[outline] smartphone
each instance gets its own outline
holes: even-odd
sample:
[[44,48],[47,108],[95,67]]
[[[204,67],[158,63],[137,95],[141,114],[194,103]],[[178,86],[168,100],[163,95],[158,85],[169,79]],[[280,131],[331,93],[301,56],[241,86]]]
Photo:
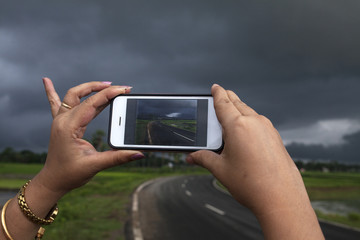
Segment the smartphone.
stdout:
[[213,97],[210,95],[156,95],[152,94],[140,95],[129,94],[116,96],[111,102],[110,109],[110,118],[108,140],[110,146],[115,149],[132,149],[154,151],[195,151],[205,149],[215,151],[219,151],[223,148],[222,132],[222,128],[216,116],[213,104]]

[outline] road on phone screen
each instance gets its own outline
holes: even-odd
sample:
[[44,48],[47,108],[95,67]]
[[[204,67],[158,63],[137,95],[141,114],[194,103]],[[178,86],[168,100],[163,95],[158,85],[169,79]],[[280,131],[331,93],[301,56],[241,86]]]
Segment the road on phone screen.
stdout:
[[194,146],[195,144],[195,133],[193,132],[182,129],[164,124],[159,121],[153,121],[148,123],[147,128],[147,135],[149,144],[156,145],[169,145],[174,146],[172,145],[189,146]]
[[[170,239],[175,240],[197,240],[201,239],[212,240],[227,239],[225,240],[238,239],[264,239],[259,223],[253,214],[246,208],[242,206],[229,195],[215,188],[213,183],[214,179],[212,176],[180,176],[174,177],[159,178],[144,186],[137,194],[138,221],[136,225],[139,227],[141,237],[135,238],[139,240],[166,240]],[[349,229],[336,226],[332,224],[321,223],[322,229],[325,235],[326,239],[345,239],[349,240],[356,239],[360,239],[360,232]],[[126,239],[133,239],[132,231],[127,231],[129,234]]]

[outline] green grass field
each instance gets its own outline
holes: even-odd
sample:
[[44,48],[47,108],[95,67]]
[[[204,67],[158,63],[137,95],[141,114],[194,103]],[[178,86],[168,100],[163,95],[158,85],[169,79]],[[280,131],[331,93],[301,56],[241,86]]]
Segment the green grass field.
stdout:
[[151,123],[151,120],[141,120],[137,119],[136,121],[135,138],[135,143],[138,144],[145,144],[145,142],[147,131],[147,126],[150,121]]
[[331,173],[311,172],[307,172],[302,174],[305,185],[311,201],[325,201],[351,207],[352,209],[356,209],[356,211],[347,213],[325,213],[320,210],[316,210],[318,217],[325,220],[332,221],[348,225],[353,227],[360,228],[360,173]]
[[[79,240],[104,239],[124,239],[123,231],[125,223],[129,217],[127,210],[131,201],[131,195],[136,187],[147,180],[162,176],[190,174],[207,174],[207,171],[196,167],[175,171],[167,169],[123,168],[120,167],[112,171],[107,171],[100,173],[84,187],[75,190],[66,195],[59,203],[59,215],[54,224],[47,227],[46,233],[43,239],[75,239]],[[321,200],[350,202],[358,206],[360,198],[360,173],[328,173],[308,172],[303,174],[303,178],[311,200]],[[41,169],[42,165],[8,164],[0,164],[0,189],[19,189],[31,176],[35,174]],[[360,228],[360,218],[359,214],[351,213],[347,215],[325,214],[320,211],[316,211],[320,218],[345,224],[351,226]]]
[[[118,167],[115,171],[105,171],[100,173],[86,185],[69,193],[58,203],[59,207],[59,215],[54,223],[46,228],[46,232],[43,238],[44,240],[49,239],[53,240],[68,239],[86,240],[99,239],[124,239],[124,225],[129,217],[127,210],[131,201],[131,195],[135,188],[143,182],[157,177],[164,176],[184,174],[207,174],[207,171],[197,167],[185,168],[175,171],[168,169],[122,168]],[[41,169],[42,165],[6,164],[0,164],[0,189],[12,189],[17,190],[33,175]]]
[[196,120],[161,120],[162,123],[166,125],[167,125],[181,129],[193,132],[194,133],[196,133]]

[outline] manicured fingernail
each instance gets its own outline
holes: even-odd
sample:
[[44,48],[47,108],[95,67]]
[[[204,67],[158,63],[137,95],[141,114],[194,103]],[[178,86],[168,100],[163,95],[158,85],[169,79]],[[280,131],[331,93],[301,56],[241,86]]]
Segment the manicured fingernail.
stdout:
[[102,83],[104,84],[111,85],[113,83],[109,81],[103,81]]
[[139,153],[137,153],[133,155],[130,157],[134,160],[139,160],[144,158],[144,155]]
[[130,86],[119,86],[122,88],[128,89],[132,89],[134,87]]
[[186,162],[190,164],[194,164],[194,160],[193,159],[189,154],[186,158]]

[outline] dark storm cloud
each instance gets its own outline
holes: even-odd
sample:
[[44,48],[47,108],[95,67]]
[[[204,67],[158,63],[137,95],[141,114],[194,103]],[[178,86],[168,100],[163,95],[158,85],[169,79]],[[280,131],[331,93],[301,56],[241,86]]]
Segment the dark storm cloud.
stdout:
[[153,100],[137,100],[137,119],[153,119],[170,118],[177,119],[175,118],[184,119],[195,119],[197,110],[197,100],[166,100],[166,101],[151,99]]
[[296,158],[312,160],[323,160],[352,163],[360,163],[360,131],[353,134],[346,135],[342,138],[345,140],[345,143],[339,145],[325,146],[321,144],[315,144],[307,145],[299,143],[293,143],[288,145],[287,149],[292,157]]
[[[2,3],[0,10],[0,92],[1,136],[8,136],[0,141],[0,147],[19,145],[18,135],[10,128],[28,118],[30,129],[37,129],[37,124],[49,120],[49,110],[42,88],[41,77],[47,76],[52,78],[61,97],[65,95],[68,88],[86,81],[102,80],[134,86],[134,92],[157,93],[209,93],[211,84],[218,83],[238,93],[240,97],[259,112],[269,117],[280,130],[309,125],[321,119],[360,119],[358,108],[360,83],[360,14],[360,2],[356,0],[342,1],[329,0],[267,1],[258,0],[250,1],[142,1],[7,1]],[[104,128],[107,116],[105,112],[94,124],[94,128]],[[33,139],[33,135],[25,131],[22,140],[26,148],[25,139]],[[46,146],[46,140],[35,140],[42,146]],[[45,127],[42,132],[49,134]]]

